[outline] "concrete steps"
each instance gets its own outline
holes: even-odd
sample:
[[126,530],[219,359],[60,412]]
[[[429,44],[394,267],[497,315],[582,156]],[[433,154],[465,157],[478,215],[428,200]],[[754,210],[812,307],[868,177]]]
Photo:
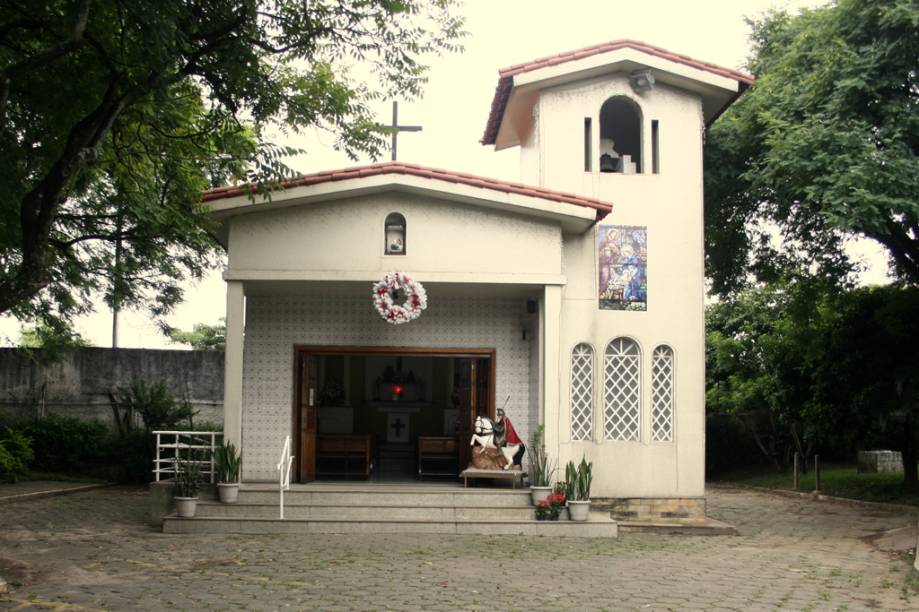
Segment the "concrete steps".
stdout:
[[[285,504],[285,518],[303,520],[328,520],[339,519],[365,521],[377,520],[532,520],[536,517],[532,506],[473,506],[469,507],[412,505],[396,505],[388,504],[369,506],[353,505],[301,504]],[[249,503],[229,505],[211,501],[198,501],[196,517],[216,517],[227,518],[244,516],[248,518],[275,518],[279,516],[279,504],[253,504]]]
[[254,518],[243,519],[226,517],[218,517],[182,519],[172,516],[164,520],[164,533],[186,533],[288,534],[301,533],[349,534],[416,533],[466,535],[513,535],[617,538],[617,523],[605,516],[601,515],[586,522],[556,521],[480,521],[476,520],[430,521],[406,520],[377,521],[309,520]]
[[581,523],[566,521],[536,521],[528,490],[498,489],[466,489],[454,486],[410,485],[319,484],[315,485],[296,485],[285,493],[285,520],[279,519],[279,494],[276,485],[243,485],[237,504],[229,505],[206,499],[199,500],[195,518],[185,519],[172,515],[164,518],[163,529],[164,533],[241,533],[245,534],[312,533],[366,534],[377,533],[415,533],[499,535],[530,535],[610,538],[618,535],[618,525],[604,512],[593,513],[589,521]]

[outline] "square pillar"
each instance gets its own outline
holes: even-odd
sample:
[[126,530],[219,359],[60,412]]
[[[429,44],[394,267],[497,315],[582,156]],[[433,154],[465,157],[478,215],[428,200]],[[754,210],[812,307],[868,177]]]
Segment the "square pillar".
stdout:
[[541,327],[542,365],[542,391],[543,423],[545,427],[545,444],[548,453],[554,463],[560,464],[560,417],[560,343],[561,301],[562,287],[557,285],[545,285],[540,319]]
[[226,329],[224,400],[224,440],[232,443],[241,451],[243,365],[244,332],[245,324],[245,293],[242,281],[227,281]]

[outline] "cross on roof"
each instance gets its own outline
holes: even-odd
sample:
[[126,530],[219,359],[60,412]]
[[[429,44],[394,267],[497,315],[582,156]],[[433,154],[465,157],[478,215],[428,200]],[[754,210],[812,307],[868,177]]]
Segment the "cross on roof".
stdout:
[[392,123],[389,127],[393,129],[391,137],[391,145],[392,161],[397,161],[397,137],[400,131],[413,132],[417,132],[422,131],[422,126],[403,126],[398,124],[398,102],[393,100]]

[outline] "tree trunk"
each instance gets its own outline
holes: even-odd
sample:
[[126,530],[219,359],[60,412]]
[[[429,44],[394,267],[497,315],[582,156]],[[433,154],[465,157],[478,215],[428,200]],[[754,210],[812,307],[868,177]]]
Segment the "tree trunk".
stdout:
[[777,472],[782,472],[782,467],[776,456],[774,446],[768,450],[756,430],[756,426],[749,422],[748,426],[751,432],[757,446],[763,454],[770,462]]

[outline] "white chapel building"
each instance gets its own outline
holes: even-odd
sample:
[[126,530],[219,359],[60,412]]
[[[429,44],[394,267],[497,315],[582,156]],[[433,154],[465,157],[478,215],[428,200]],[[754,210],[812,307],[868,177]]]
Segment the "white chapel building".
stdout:
[[[291,181],[269,199],[252,199],[248,186],[212,190],[205,195],[228,251],[226,326],[225,436],[242,445],[244,482],[277,481],[277,459],[287,435],[293,441],[293,482],[347,478],[370,481],[444,478],[465,468],[473,419],[503,409],[525,443],[542,424],[549,456],[559,466],[585,457],[594,464],[593,499],[610,501],[626,514],[638,508],[692,518],[704,513],[704,400],[703,143],[705,130],[752,81],[750,76],[634,41],[619,40],[502,69],[481,144],[520,148],[520,183],[395,162],[310,174]],[[410,277],[426,289],[427,307],[416,320],[390,325],[373,307],[371,286],[393,270]]]

